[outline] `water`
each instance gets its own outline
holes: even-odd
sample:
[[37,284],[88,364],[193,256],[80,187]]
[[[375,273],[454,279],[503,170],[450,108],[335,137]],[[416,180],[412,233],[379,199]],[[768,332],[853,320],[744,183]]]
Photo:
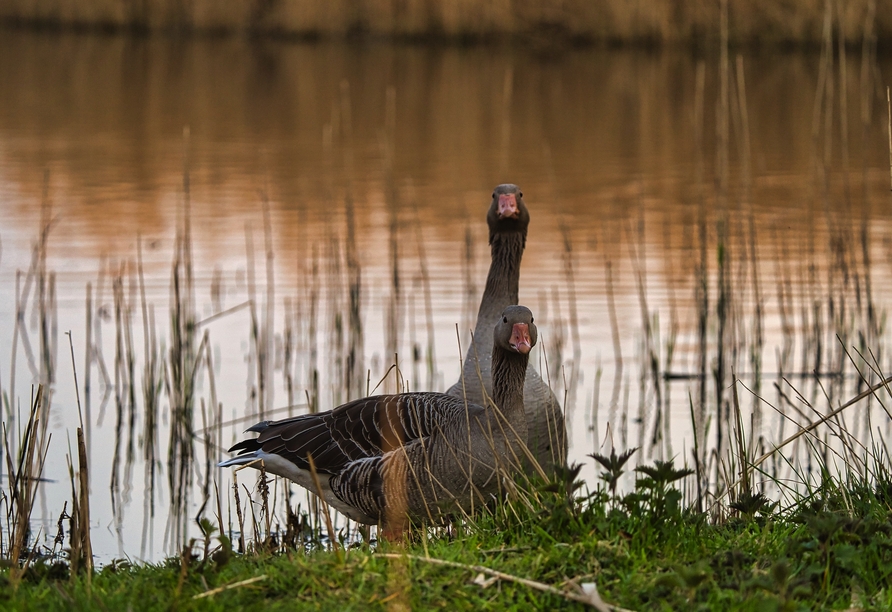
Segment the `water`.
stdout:
[[[34,523],[50,534],[70,490],[65,459],[78,419],[67,333],[70,329],[80,383],[86,379],[86,284],[93,292],[94,341],[102,357],[90,364],[89,432],[94,550],[101,561],[121,556],[155,560],[173,552],[168,526],[168,394],[160,395],[156,517],[145,519],[144,317],[136,269],[138,246],[162,357],[172,344],[168,311],[176,234],[190,214],[196,316],[200,321],[254,298],[261,342],[253,340],[249,307],[200,324],[196,345],[207,330],[214,380],[203,361],[196,369],[196,462],[186,515],[199,512],[206,463],[228,455],[204,443],[215,392],[226,427],[211,441],[226,447],[265,409],[273,418],[304,409],[308,398],[325,410],[375,385],[396,358],[410,388],[444,390],[456,379],[489,263],[484,216],[492,187],[501,182],[520,183],[533,216],[519,296],[535,312],[543,347],[533,355],[565,402],[573,460],[587,463],[583,475],[594,483],[596,472],[587,453],[642,445],[639,460],[664,457],[691,464],[693,441],[689,399],[701,405],[698,373],[704,363],[708,376],[703,412],[713,415],[720,400],[727,419],[732,370],[777,407],[790,410],[773,386],[781,371],[820,412],[855,395],[859,383],[840,346],[870,347],[884,367],[886,332],[878,322],[891,292],[888,153],[883,91],[892,64],[883,57],[863,73],[860,55],[850,51],[843,76],[837,61],[824,73],[820,54],[760,55],[741,57],[746,103],[741,107],[736,58],[732,57],[728,109],[723,113],[719,57],[663,52],[315,44],[204,38],[181,40],[3,32],[0,46],[0,347],[0,391],[15,394],[2,422],[16,432],[33,384],[41,380],[33,288],[21,327],[36,354],[33,367],[19,339],[13,368],[17,273],[22,288],[45,213],[52,219],[45,255],[55,286],[51,444]],[[130,416],[124,412],[117,458],[115,390],[101,379],[102,364],[115,382],[116,322],[112,278],[123,277],[121,297],[129,308],[136,391],[132,465],[125,471]],[[345,384],[351,252],[361,271],[358,375]],[[740,388],[743,412],[757,415],[751,438],[769,446],[795,430],[790,423]],[[707,361],[700,362],[699,309],[702,260],[708,265]],[[867,423],[863,410],[848,423],[854,432],[886,427],[885,415]],[[230,520],[229,471],[211,470],[224,494],[224,521]],[[717,317],[723,273],[729,298],[725,329]],[[843,372],[818,384],[808,377],[817,364],[822,372]],[[704,444],[719,445],[714,417]],[[271,382],[260,390],[258,361]],[[379,389],[396,388],[392,375]],[[729,264],[720,272],[720,249]]]

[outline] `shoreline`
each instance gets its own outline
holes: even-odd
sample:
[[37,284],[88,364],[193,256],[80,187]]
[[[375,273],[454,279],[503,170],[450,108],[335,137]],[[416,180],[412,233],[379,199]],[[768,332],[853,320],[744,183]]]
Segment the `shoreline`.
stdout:
[[[595,4],[576,0],[544,0],[540,2],[484,2],[480,0],[407,0],[391,3],[348,0],[304,0],[299,3],[264,2],[220,3],[209,0],[149,0],[136,4],[122,3],[21,0],[0,6],[0,28],[5,29],[185,37],[244,37],[302,42],[330,40],[369,41],[432,45],[458,45],[505,44],[538,47],[621,47],[710,49],[721,44],[722,14],[719,3],[679,3],[666,0],[646,4],[609,0]],[[728,0],[727,43],[736,48],[819,49],[831,36],[834,44],[841,38],[852,49],[872,40],[880,49],[892,36],[892,11],[882,10],[874,0],[854,0],[839,14],[834,4],[826,11],[824,2],[805,0],[782,7],[760,0]]]

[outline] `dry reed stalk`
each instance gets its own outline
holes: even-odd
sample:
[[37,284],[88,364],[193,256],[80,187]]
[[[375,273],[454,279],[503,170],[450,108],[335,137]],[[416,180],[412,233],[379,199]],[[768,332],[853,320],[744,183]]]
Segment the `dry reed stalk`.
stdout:
[[[869,347],[876,347],[879,352],[881,332],[873,296],[871,263],[869,184],[868,180],[869,164],[868,142],[871,134],[871,122],[873,111],[874,67],[876,52],[876,37],[873,32],[876,12],[876,1],[868,0],[868,6],[865,16],[864,37],[862,41],[860,87],[862,134],[861,144],[862,152],[862,211],[860,233],[861,252],[864,282],[864,301],[859,304],[863,323],[862,328],[867,329],[866,334],[859,334],[863,353]],[[867,375],[860,378],[856,391],[862,390],[862,382],[868,386],[876,380],[876,372],[868,366],[860,369]],[[862,439],[873,438],[868,419],[863,418],[864,430],[861,434]]]
[[251,343],[248,358],[248,362],[253,375],[252,381],[251,397],[253,401],[252,408],[260,419],[264,419],[265,411],[265,381],[263,377],[264,368],[262,364],[263,351],[260,322],[258,321],[257,306],[257,295],[255,275],[253,229],[250,222],[245,223],[246,272],[249,308],[250,312],[250,331]]
[[218,527],[218,532],[221,536],[227,533],[223,522],[222,500],[216,478],[214,481],[216,508],[216,515]]
[[170,492],[170,511],[167,532],[171,549],[178,549],[185,540],[188,502],[192,479],[191,475],[194,458],[194,378],[201,352],[195,350],[196,316],[194,306],[193,264],[192,260],[190,186],[188,148],[189,131],[187,127],[184,131],[184,166],[183,179],[184,201],[182,223],[175,242],[175,252],[171,275],[171,324],[170,345],[167,366],[163,371],[171,411],[170,428],[170,440],[168,448],[168,481]]
[[[569,404],[574,406],[575,390],[577,389],[581,374],[580,368],[581,358],[581,342],[579,330],[578,301],[576,287],[576,276],[574,264],[573,244],[569,226],[562,221],[560,227],[563,245],[562,258],[562,266],[567,289],[568,317],[569,328],[572,345],[572,364],[569,382],[565,382],[565,386],[570,398]],[[552,176],[552,181],[554,185],[553,191],[557,200],[561,200],[557,185],[557,180]],[[564,404],[565,408],[569,405],[566,398]],[[553,433],[549,427],[549,434]],[[553,169],[550,173],[553,175]]]
[[[697,65],[694,98],[693,127],[696,150],[695,165],[695,187],[697,192],[698,238],[699,251],[696,272],[694,301],[697,307],[698,366],[697,371],[699,381],[697,399],[697,408],[693,424],[701,441],[705,438],[706,415],[708,396],[708,332],[710,305],[709,292],[709,266],[707,256],[707,207],[704,186],[704,139],[705,75],[706,69],[705,62],[701,60]],[[705,454],[700,462],[705,463]]]
[[588,605],[600,610],[611,610],[617,612],[630,612],[621,608],[604,603],[598,598],[598,604],[592,594],[564,591],[540,582],[519,577],[478,565],[470,565],[434,558],[411,555],[400,553],[381,553],[383,557],[390,559],[406,559],[481,573],[500,579],[524,585],[534,589],[553,594],[568,600]]
[[[402,316],[401,308],[402,296],[400,261],[399,218],[399,201],[394,174],[393,162],[395,145],[396,111],[396,90],[389,86],[386,93],[385,126],[381,141],[385,179],[385,195],[388,212],[388,240],[390,271],[390,293],[388,302],[386,319],[385,354],[394,355],[398,353]],[[393,392],[399,393],[401,389],[398,384]]]
[[15,565],[10,571],[10,580],[15,588],[25,572],[17,566],[26,551],[31,533],[30,520],[51,437],[51,433],[40,437],[41,421],[46,418],[47,407],[43,385],[38,385],[36,392],[32,399],[31,407],[24,431],[21,435],[15,460],[10,453],[9,431],[4,427],[10,505],[8,509],[7,523],[11,525],[9,537],[10,545],[9,558]]
[[15,412],[13,408],[16,404],[15,387],[16,358],[21,326],[20,323],[24,317],[21,307],[21,298],[20,285],[21,273],[17,270],[16,275],[15,301],[16,321],[13,327],[13,336],[11,345],[10,368],[10,380],[8,392],[7,414],[9,423],[14,422]]
[[158,413],[162,388],[161,360],[155,328],[154,307],[147,302],[142,253],[142,241],[140,236],[137,241],[137,273],[143,329],[144,363],[142,382],[144,421],[142,439],[145,484],[143,526],[141,545],[141,557],[145,557],[146,544],[147,540],[151,541],[151,534],[154,528],[158,431]]
[[312,455],[308,453],[307,458],[312,478],[316,489],[325,521],[327,531],[331,545],[339,561],[342,562],[343,558],[334,530],[328,505],[324,499],[324,495]]
[[307,336],[309,344],[308,349],[309,358],[307,362],[307,383],[305,387],[307,395],[308,411],[313,414],[319,411],[320,395],[318,365],[318,324],[320,273],[318,248],[314,245],[312,254],[311,283],[309,294],[309,311]]
[[257,486],[261,499],[261,516],[265,529],[261,540],[264,550],[267,550],[271,541],[271,516],[269,494],[269,480],[266,473],[265,464],[262,460],[259,467]]
[[204,333],[201,345],[204,349],[204,361],[206,368],[209,392],[209,415],[205,411],[205,403],[203,397],[201,401],[203,419],[207,419],[208,423],[203,433],[205,438],[204,442],[205,454],[205,478],[203,488],[204,500],[202,504],[202,510],[210,498],[210,489],[211,475],[213,471],[220,472],[215,466],[217,454],[222,448],[222,439],[217,439],[215,444],[214,438],[222,437],[222,404],[217,402],[216,384],[213,357],[208,332]]
[[717,265],[717,286],[718,292],[716,306],[717,328],[714,376],[715,380],[716,410],[716,449],[719,457],[725,457],[726,434],[729,420],[729,410],[724,394],[726,386],[725,381],[728,368],[727,344],[729,339],[729,319],[731,314],[730,249],[728,226],[729,154],[730,87],[728,47],[728,0],[721,0],[720,8],[721,14],[719,76],[719,98],[716,110],[718,188],[716,226],[718,258]]
[[435,347],[435,330],[430,279],[430,273],[428,267],[425,244],[420,218],[418,212],[418,205],[413,183],[409,182],[409,199],[413,205],[416,244],[419,260],[427,335],[427,343],[425,357],[425,361],[427,368],[427,381],[426,388],[430,390],[434,389],[437,377]]
[[73,580],[77,573],[77,566],[83,561],[86,574],[87,593],[90,594],[93,568],[93,556],[90,526],[89,477],[89,463],[87,453],[86,435],[84,429],[84,412],[81,406],[72,335],[70,331],[67,333],[69,340],[73,378],[78,410],[79,424],[77,431],[78,469],[77,487],[74,483],[73,470],[69,459],[69,469],[72,476],[73,512],[71,518],[72,525],[71,536],[71,575]]
[[[135,420],[136,410],[134,377],[135,361],[132,349],[131,307],[124,296],[124,277],[126,268],[125,264],[121,264],[112,282],[114,300],[115,334],[115,394],[116,416],[114,446],[110,484],[112,510],[120,538],[122,533],[123,509],[120,503],[129,496],[130,482],[129,474],[134,456]],[[120,488],[122,480],[121,467],[121,457],[124,425],[129,415],[129,433],[124,467],[125,475],[123,479],[125,489],[122,497]]]
[[[92,283],[88,282],[86,286],[85,329],[84,382],[84,412],[86,416],[85,423],[85,435],[88,442],[91,438],[92,425],[91,402],[92,380],[92,369],[94,357],[93,350],[93,296]],[[90,457],[90,448],[88,443],[88,460]]]
[[90,526],[90,514],[88,461],[87,457],[85,436],[83,429],[79,427],[77,431],[78,457],[78,486],[77,490],[78,498],[77,508],[78,516],[78,528],[74,534],[78,541],[78,550],[81,551],[87,575],[87,590],[89,594],[92,577],[93,565],[93,553]]
[[654,394],[654,423],[647,456],[651,456],[658,444],[662,444],[664,410],[659,352],[655,338],[655,329],[656,318],[652,319],[647,298],[647,283],[645,245],[645,226],[643,196],[639,193],[639,217],[637,225],[637,240],[631,237],[628,241],[631,262],[635,276],[643,336],[641,348],[645,365],[641,370],[639,408],[641,423],[639,447],[645,448],[644,440],[646,419],[644,401],[647,386],[651,388]]
[[463,298],[461,325],[461,330],[470,330],[474,328],[479,301],[475,270],[476,266],[475,249],[475,242],[470,225],[466,225],[464,237],[464,247],[462,254]]
[[842,0],[836,0],[837,18],[839,35],[837,39],[837,43],[839,82],[839,106],[840,128],[840,144],[844,192],[844,202],[847,206],[851,205],[849,178],[849,162],[847,78],[846,43],[844,33],[847,29],[844,21],[845,13]]
[[[31,343],[27,325],[25,321],[31,289],[36,274],[38,257],[38,250],[36,246],[32,251],[32,257],[30,266],[24,276],[24,287],[19,291],[21,272],[17,270],[17,301],[16,314],[17,324],[16,329],[26,360],[32,378],[37,379],[41,376]],[[15,351],[12,356],[11,375],[11,387],[14,392],[15,372]],[[32,319],[40,310],[35,307],[32,311]],[[13,343],[15,347],[17,337],[14,337]],[[32,324],[38,324],[32,320]]]
[[267,579],[269,577],[265,574],[263,574],[258,576],[228,584],[223,586],[208,590],[192,597],[193,600],[195,600],[207,597],[211,597],[225,591],[250,585]]
[[263,218],[266,276],[266,289],[262,325],[262,332],[260,344],[258,348],[258,378],[262,400],[260,415],[263,419],[263,414],[274,405],[274,386],[272,382],[275,309],[275,277],[274,254],[272,235],[272,227],[268,197],[264,192],[261,197]]
[[293,353],[297,350],[295,341],[296,335],[294,328],[294,321],[300,319],[297,311],[297,302],[292,300],[290,297],[284,297],[284,314],[283,345],[282,350],[283,355],[282,372],[287,401],[287,405],[290,407],[294,406],[294,380],[292,360],[293,358]]
[[624,366],[618,321],[615,302],[613,272],[613,263],[609,255],[605,255],[605,275],[607,306],[610,323],[614,354],[614,376],[608,414],[608,423],[615,423],[617,415],[620,394],[623,387],[622,381]]
[[345,189],[344,200],[345,222],[345,252],[348,292],[348,338],[345,374],[348,399],[360,397],[362,390],[363,374],[365,370],[364,361],[364,340],[361,313],[362,287],[362,270],[357,245],[353,188],[354,176],[354,152],[351,103],[349,83],[345,80],[340,82],[340,106],[341,132],[343,143],[343,168]]
[[[80,562],[83,556],[80,539],[75,536],[79,529],[80,511],[78,506],[79,500],[71,449],[70,440],[69,441],[69,451],[66,457],[66,463],[68,468],[70,489],[72,504],[72,513],[65,518],[69,518],[69,545],[68,552],[70,579],[74,580],[79,570]],[[64,543],[64,536],[62,524],[63,519],[60,515],[58,530],[59,529],[56,539]],[[67,500],[63,509],[63,515],[67,506]]]
[[239,528],[239,539],[238,552],[242,554],[246,552],[245,534],[244,527],[244,518],[241,506],[241,502],[237,478],[238,469],[233,471],[233,482],[232,486],[236,508],[236,512]]
[[52,301],[51,297],[54,293],[54,274],[47,274],[47,250],[50,231],[52,227],[51,211],[49,195],[49,169],[44,174],[42,203],[41,208],[41,229],[36,247],[37,259],[36,275],[37,279],[37,302],[39,322],[40,374],[39,379],[41,383],[51,385],[55,380],[55,365],[54,360],[56,341],[55,334],[51,332]]

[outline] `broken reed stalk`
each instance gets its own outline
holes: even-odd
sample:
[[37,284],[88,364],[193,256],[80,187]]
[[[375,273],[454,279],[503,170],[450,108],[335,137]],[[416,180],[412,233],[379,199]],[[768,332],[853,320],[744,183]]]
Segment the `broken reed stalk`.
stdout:
[[261,460],[258,478],[258,487],[260,494],[262,503],[261,510],[261,518],[264,522],[265,530],[263,540],[264,544],[268,544],[271,540],[271,516],[269,498],[269,484],[270,480],[267,477],[267,473],[265,467],[265,463]]
[[77,505],[78,521],[78,528],[72,536],[78,540],[78,548],[81,552],[86,574],[87,592],[90,593],[93,567],[93,554],[90,525],[89,478],[85,436],[82,428],[78,426],[77,431],[78,459],[78,501]]
[[[76,518],[72,520],[76,528],[72,529],[71,538],[72,556],[78,561],[72,560],[73,565],[82,560],[86,574],[87,593],[90,594],[93,568],[93,556],[90,526],[89,482],[86,436],[84,429],[84,418],[80,398],[72,336],[70,330],[67,334],[69,341],[75,392],[78,407],[79,425],[77,430],[78,471],[76,494],[73,504],[73,512]],[[72,579],[76,574],[76,568],[72,566]],[[75,551],[80,554],[75,555]]]
[[236,508],[236,512],[239,529],[239,535],[238,540],[239,544],[238,549],[239,553],[244,554],[246,550],[244,523],[244,518],[241,506],[241,502],[237,478],[237,473],[239,469],[233,470],[233,482],[232,486]]
[[559,596],[565,599],[585,604],[600,610],[604,609],[619,612],[630,612],[619,607],[604,603],[605,609],[596,604],[592,595],[585,593],[580,593],[558,589],[544,583],[516,576],[478,565],[470,565],[441,559],[396,553],[378,553],[384,558],[400,560],[410,559],[415,561],[481,573],[491,576],[498,579],[516,583],[544,592]]
[[88,282],[86,286],[85,330],[84,381],[84,410],[86,417],[85,435],[88,441],[91,439],[92,424],[91,405],[91,388],[93,357],[93,294],[92,283]]

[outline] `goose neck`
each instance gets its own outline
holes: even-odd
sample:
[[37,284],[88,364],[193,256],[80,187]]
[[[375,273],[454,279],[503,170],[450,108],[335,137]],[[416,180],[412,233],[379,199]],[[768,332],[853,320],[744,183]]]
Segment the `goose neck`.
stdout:
[[524,237],[522,233],[494,234],[491,243],[491,263],[478,315],[478,329],[482,324],[489,328],[495,324],[495,320],[506,306],[518,303],[520,267],[524,248]]
[[529,359],[529,355],[510,352],[499,347],[494,347],[492,355],[492,379],[493,399],[509,422],[521,422],[525,425],[523,390],[526,371]]

